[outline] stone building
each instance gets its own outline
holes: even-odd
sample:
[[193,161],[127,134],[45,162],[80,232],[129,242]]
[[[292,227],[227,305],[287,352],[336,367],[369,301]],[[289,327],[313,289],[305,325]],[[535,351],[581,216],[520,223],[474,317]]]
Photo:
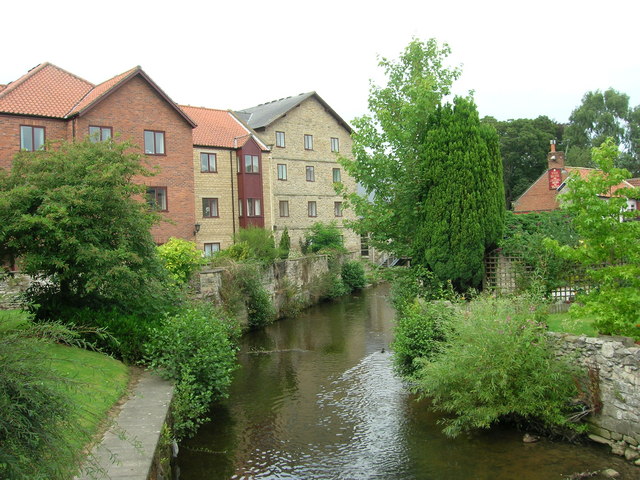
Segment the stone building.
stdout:
[[236,112],[239,118],[248,124],[271,150],[268,175],[271,187],[270,208],[273,213],[271,226],[278,239],[285,227],[289,231],[292,248],[297,248],[307,229],[316,222],[327,223],[333,221],[342,229],[345,247],[351,251],[360,250],[360,237],[343,226],[344,219],[355,219],[353,212],[343,209],[342,197],[336,194],[335,183],[341,183],[352,192],[356,189],[355,181],[346,174],[338,161],[339,156],[351,157],[352,144],[350,135],[353,129],[315,92],[309,92],[263,104]]
[[229,111],[198,107],[183,106],[181,107],[198,125],[193,131],[193,157],[194,191],[197,233],[195,239],[197,247],[209,255],[232,244],[234,236],[239,229],[252,225],[264,228],[271,225],[271,211],[269,207],[270,192],[268,178],[264,173],[267,169],[268,149],[248,128]]
[[90,136],[97,141],[112,138],[127,140],[140,147],[150,164],[159,167],[157,176],[137,179],[148,186],[148,195],[169,222],[162,222],[151,230],[156,243],[165,243],[171,236],[192,240],[194,236],[193,158],[192,131],[195,124],[146,74],[139,66],[97,85],[93,84],[49,63],[42,63],[20,78],[6,85],[0,85],[0,168],[10,169],[15,154],[21,150],[37,150],[43,148],[48,140],[63,140],[72,141]]

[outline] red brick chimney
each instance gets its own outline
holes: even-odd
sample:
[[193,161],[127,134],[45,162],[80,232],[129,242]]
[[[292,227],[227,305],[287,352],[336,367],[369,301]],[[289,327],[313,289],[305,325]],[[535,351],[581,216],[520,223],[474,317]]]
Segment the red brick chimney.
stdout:
[[548,170],[549,190],[555,190],[562,184],[562,171],[565,165],[565,156],[564,152],[556,152],[556,140],[550,140],[550,151],[547,156],[548,162]]

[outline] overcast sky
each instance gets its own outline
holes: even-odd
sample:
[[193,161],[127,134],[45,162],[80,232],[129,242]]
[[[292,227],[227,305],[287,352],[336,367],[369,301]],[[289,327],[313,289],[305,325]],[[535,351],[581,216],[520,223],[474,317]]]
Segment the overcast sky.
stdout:
[[564,123],[587,91],[612,87],[629,95],[633,106],[640,104],[640,3],[636,0],[539,0],[534,2],[491,0],[410,1],[406,0],[328,0],[315,2],[282,0],[192,1],[111,0],[107,2],[84,0],[31,0],[27,2],[4,2],[0,9],[0,84],[11,82],[45,60],[96,84],[138,65],[177,103],[218,108],[239,109],[315,89],[346,121],[366,113],[369,79],[382,79],[376,56],[396,58],[413,36],[448,43],[452,49],[451,64],[462,66],[463,74],[455,86],[459,94],[473,89],[481,116],[491,115],[501,120],[545,115]]

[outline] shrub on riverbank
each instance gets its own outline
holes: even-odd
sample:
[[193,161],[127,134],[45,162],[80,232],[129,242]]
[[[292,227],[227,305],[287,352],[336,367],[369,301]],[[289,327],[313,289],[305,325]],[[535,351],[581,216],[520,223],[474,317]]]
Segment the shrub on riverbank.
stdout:
[[348,261],[343,264],[341,270],[341,278],[347,288],[351,291],[363,288],[366,286],[366,278],[364,268],[361,262],[351,260],[353,261]]
[[452,436],[477,428],[487,428],[505,418],[516,419],[549,431],[556,429],[575,429],[576,425],[567,420],[573,409],[571,402],[578,394],[574,380],[577,373],[566,363],[556,357],[548,342],[536,304],[522,298],[498,299],[483,297],[472,302],[457,314],[448,343],[435,357],[418,360],[419,366],[414,376],[417,380],[416,389],[423,395],[432,399],[435,408],[452,416],[443,421],[445,434]]
[[227,318],[219,311],[207,305],[201,304],[184,309],[176,315],[166,317],[159,326],[151,331],[151,338],[146,348],[148,365],[166,378],[175,382],[176,388],[172,409],[174,438],[180,439],[193,435],[200,424],[208,420],[206,415],[211,402],[226,397],[228,388],[232,379],[232,374],[236,367],[236,340],[239,332],[234,321]]

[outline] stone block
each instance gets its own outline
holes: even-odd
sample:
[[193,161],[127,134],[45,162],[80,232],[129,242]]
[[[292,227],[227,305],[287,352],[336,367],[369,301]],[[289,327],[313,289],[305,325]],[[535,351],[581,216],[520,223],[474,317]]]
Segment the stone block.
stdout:
[[588,438],[597,443],[598,443],[606,445],[612,445],[613,442],[609,439],[600,436],[595,434],[590,434],[589,433]]

